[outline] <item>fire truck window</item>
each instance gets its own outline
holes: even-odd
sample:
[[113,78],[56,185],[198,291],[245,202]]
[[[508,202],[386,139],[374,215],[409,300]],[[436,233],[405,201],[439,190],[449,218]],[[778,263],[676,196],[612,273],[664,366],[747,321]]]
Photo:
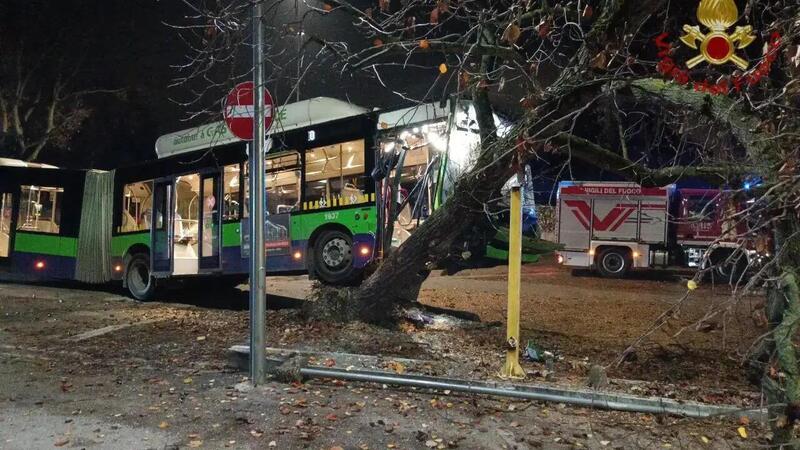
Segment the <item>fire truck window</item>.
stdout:
[[63,197],[64,188],[35,186],[31,185],[22,185],[21,192],[19,212],[17,224],[17,229],[21,231],[28,231],[54,234],[58,234],[60,230],[60,225],[61,205]]
[[690,221],[711,221],[716,220],[716,202],[714,198],[691,198],[687,200],[687,219]]
[[365,193],[365,187],[367,182],[365,174],[365,157],[364,140],[357,140],[311,149],[306,152],[305,173],[306,177],[305,192],[305,201],[310,203],[309,208],[318,208],[365,203],[369,201]]
[[150,229],[150,224],[152,212],[152,192],[153,186],[152,181],[144,181],[134,183],[126,184],[123,189],[122,200],[122,215],[120,225],[117,231],[122,233],[129,232],[145,231]]

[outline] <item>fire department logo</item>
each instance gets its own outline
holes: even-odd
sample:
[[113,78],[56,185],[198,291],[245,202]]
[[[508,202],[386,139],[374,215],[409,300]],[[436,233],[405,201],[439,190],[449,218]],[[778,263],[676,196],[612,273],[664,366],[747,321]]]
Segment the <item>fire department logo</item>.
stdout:
[[[781,36],[776,32],[772,32],[767,44],[765,53],[751,70],[749,61],[736,52],[750,46],[756,39],[752,26],[736,26],[731,33],[730,28],[736,24],[739,12],[734,0],[700,0],[696,14],[700,25],[684,25],[680,41],[690,49],[699,50],[698,54],[685,62],[686,68],[673,59],[675,48],[667,41],[669,33],[662,33],[654,39],[658,52],[659,61],[656,68],[658,72],[681,85],[690,85],[694,90],[716,95],[740,92],[745,88],[755,86],[769,75],[773,63],[777,58],[781,43]],[[721,77],[712,75],[702,81],[694,79],[690,70],[704,62],[716,66],[732,63],[743,72],[735,72]]]
[[747,61],[735,53],[735,49],[743,49],[750,45],[756,38],[752,31],[752,26],[737,26],[731,35],[727,31],[738,20],[738,9],[733,0],[701,0],[697,10],[698,21],[711,31],[703,33],[698,26],[683,25],[683,29],[686,34],[680,37],[681,41],[690,48],[697,49],[699,44],[700,54],[686,62],[688,68],[692,68],[705,61],[711,64],[721,65],[731,61],[742,70],[746,70],[749,65]]

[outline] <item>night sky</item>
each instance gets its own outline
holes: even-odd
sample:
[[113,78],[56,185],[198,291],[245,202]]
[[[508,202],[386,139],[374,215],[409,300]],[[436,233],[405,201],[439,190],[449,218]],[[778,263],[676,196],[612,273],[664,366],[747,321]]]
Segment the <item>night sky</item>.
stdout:
[[[211,113],[187,122],[190,111],[169,99],[187,100],[198,86],[167,87],[179,73],[173,66],[184,62],[189,50],[174,28],[167,25],[192,23],[191,12],[180,0],[104,0],[92,1],[0,0],[0,39],[5,47],[22,45],[25,55],[36,60],[23,66],[33,66],[41,84],[61,72],[78,70],[74,86],[81,89],[119,89],[121,93],[96,95],[86,99],[92,113],[66,149],[48,148],[39,159],[64,166],[108,168],[154,157],[153,146],[157,136],[219,118]],[[401,106],[405,100],[379,85],[373,76],[362,73],[343,73],[332,68],[335,62],[329,58],[317,61],[301,86],[301,99],[324,95],[347,100],[366,107]],[[354,48],[370,45],[352,26],[349,18],[339,13],[322,17],[307,15],[305,24],[306,34],[346,42]],[[419,96],[424,95],[436,79],[436,70],[412,70],[392,69],[380,74],[395,89]],[[270,19],[277,28],[304,15],[303,2],[289,1]],[[285,102],[290,82],[283,73],[269,86],[280,103]],[[213,111],[224,93],[222,87],[205,99],[203,106]],[[296,55],[297,40],[285,39],[277,43],[287,48],[289,54]],[[240,49],[239,65],[250,64],[249,48]],[[430,93],[432,98],[439,99],[446,80],[441,80]],[[320,47],[309,46],[305,51],[313,56]],[[16,64],[7,57],[2,59],[2,65]],[[433,69],[439,62],[431,60],[430,65]],[[306,61],[316,61],[312,56]]]

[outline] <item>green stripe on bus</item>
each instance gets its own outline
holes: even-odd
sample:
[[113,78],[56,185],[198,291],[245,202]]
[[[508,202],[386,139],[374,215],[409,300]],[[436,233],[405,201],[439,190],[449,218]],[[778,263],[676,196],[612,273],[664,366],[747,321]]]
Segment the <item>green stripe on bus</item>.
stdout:
[[224,223],[222,229],[222,247],[235,247],[241,245],[241,232],[240,234],[241,222],[232,222],[230,223]]
[[338,224],[344,226],[353,234],[359,234],[376,233],[377,229],[377,209],[375,205],[362,205],[349,208],[330,210],[322,210],[318,212],[300,214],[291,216],[291,240],[308,240],[313,232],[321,226],[328,224]]
[[77,238],[71,237],[63,237],[58,235],[42,234],[34,234],[22,232],[17,232],[14,239],[14,251],[24,253],[34,253],[46,255],[70,257],[75,257],[77,253]]
[[130,247],[136,244],[142,244],[150,248],[150,231],[142,231],[144,232],[125,234],[123,235],[113,236],[111,241],[112,255],[116,257],[123,257]]

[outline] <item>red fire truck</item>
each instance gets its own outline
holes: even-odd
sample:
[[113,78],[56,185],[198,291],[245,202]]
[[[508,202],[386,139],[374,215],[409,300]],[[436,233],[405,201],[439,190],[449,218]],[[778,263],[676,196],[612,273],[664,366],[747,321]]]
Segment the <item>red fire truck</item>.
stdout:
[[727,191],[700,189],[677,189],[674,185],[651,188],[623,182],[561,182],[558,191],[558,210],[557,241],[564,247],[557,254],[558,262],[568,267],[594,269],[606,277],[622,277],[631,269],[665,268],[672,266],[691,268],[711,268],[716,277],[729,280],[740,275],[755,255],[754,251],[744,249],[741,237],[746,231],[746,225],[735,223],[734,215],[738,209]]

